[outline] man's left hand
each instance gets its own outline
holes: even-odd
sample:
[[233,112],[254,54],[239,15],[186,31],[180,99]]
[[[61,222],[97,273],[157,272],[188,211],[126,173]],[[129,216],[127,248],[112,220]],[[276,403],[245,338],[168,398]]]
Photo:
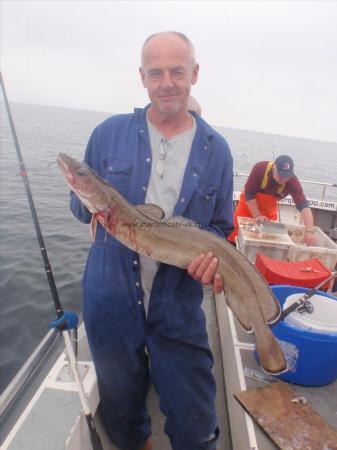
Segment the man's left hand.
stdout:
[[316,244],[316,238],[314,233],[310,232],[305,232],[305,242],[307,246],[315,246]]
[[196,280],[200,281],[204,285],[212,284],[214,293],[217,294],[221,293],[224,287],[223,279],[221,275],[217,272],[218,264],[218,259],[214,257],[213,253],[210,252],[205,255],[205,254],[198,255],[189,265],[187,269],[188,273]]

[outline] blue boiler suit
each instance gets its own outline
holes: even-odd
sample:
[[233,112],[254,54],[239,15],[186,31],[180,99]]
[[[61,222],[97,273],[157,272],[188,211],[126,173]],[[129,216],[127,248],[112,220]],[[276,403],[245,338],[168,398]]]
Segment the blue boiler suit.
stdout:
[[[151,433],[151,425],[145,402],[148,391],[150,376],[159,394],[160,406],[166,417],[165,429],[174,450],[215,450],[218,431],[214,403],[216,387],[211,371],[213,363],[201,304],[203,295],[201,284],[188,275],[187,271],[161,263],[154,280],[147,317],[145,316],[139,266],[139,256],[109,235],[98,225],[95,241],[90,249],[83,280],[83,315],[89,343],[96,369],[104,423],[113,442],[122,450],[138,450]],[[196,114],[197,129],[188,161],[179,198],[174,213],[191,219],[222,237],[229,235],[232,230],[232,201],[233,177],[232,156],[225,140]],[[111,184],[134,205],[144,203],[151,167],[151,151],[146,121],[146,109],[135,109],[134,113],[110,117],[96,128],[91,135],[85,155],[85,162]],[[73,193],[71,200],[71,210],[81,222],[90,223],[91,215]],[[147,346],[150,362],[145,350]]]

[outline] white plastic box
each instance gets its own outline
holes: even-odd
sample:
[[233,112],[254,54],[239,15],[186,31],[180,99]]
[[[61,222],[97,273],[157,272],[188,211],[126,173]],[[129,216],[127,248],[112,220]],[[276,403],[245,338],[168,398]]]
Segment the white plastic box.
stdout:
[[314,226],[314,234],[317,243],[316,246],[308,246],[305,244],[304,235],[305,227],[302,225],[295,225],[285,224],[289,235],[295,245],[290,248],[288,256],[289,261],[304,261],[315,257],[320,259],[324,265],[332,271],[335,269],[337,262],[337,244],[333,241],[318,227]]
[[275,235],[260,233],[258,225],[254,219],[239,217],[238,220],[238,235],[237,244],[238,250],[251,262],[255,264],[256,254],[260,253],[275,259],[286,260],[288,259],[288,254],[291,247],[295,246],[293,240],[286,234]]

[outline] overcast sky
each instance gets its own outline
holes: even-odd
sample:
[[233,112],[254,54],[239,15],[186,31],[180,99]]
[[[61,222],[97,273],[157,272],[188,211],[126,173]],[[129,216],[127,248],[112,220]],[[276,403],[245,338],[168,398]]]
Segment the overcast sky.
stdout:
[[121,1],[2,1],[1,6],[1,68],[10,101],[51,105],[119,113],[131,111],[134,106],[144,106],[147,102],[146,90],[142,87],[138,73],[141,46],[148,35],[158,31],[175,30],[184,32],[195,44],[196,58],[200,65],[200,77],[192,92],[201,104],[204,118],[211,124],[337,142],[337,1]]

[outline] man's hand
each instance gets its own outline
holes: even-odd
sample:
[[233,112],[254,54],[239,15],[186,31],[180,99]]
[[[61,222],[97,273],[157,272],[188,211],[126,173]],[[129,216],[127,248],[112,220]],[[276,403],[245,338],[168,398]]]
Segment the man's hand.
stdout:
[[307,246],[315,246],[316,244],[316,238],[314,233],[310,231],[305,231],[304,238],[305,238],[305,242]]
[[269,222],[269,221],[268,217],[267,217],[263,215],[257,215],[259,216],[255,216],[255,219],[257,222],[259,224],[263,222]]
[[217,272],[218,264],[218,259],[214,257],[212,252],[206,254],[201,254],[196,257],[190,264],[187,269],[187,271],[194,279],[199,281],[205,285],[212,284],[214,293],[217,294],[221,293],[224,287],[223,280],[222,276]]

